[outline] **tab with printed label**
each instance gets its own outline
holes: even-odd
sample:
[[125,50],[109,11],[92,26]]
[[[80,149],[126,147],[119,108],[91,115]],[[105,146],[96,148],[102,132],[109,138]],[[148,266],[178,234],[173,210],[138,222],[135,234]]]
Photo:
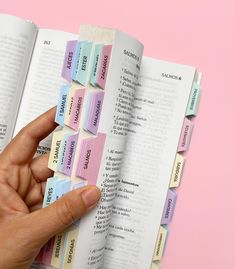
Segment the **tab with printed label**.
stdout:
[[66,50],[64,60],[62,72],[62,77],[66,79],[67,81],[71,82],[72,71],[73,67],[73,62],[75,54],[77,42],[77,40],[72,40],[67,42]]
[[169,224],[172,218],[172,217],[174,210],[176,202],[177,195],[176,192],[172,191],[173,190],[168,190],[168,191],[165,204],[163,211],[163,213],[161,223],[163,225]]
[[77,167],[76,175],[84,179],[88,180],[88,183],[94,185],[96,184],[97,179],[100,167],[101,159],[103,154],[103,150],[105,142],[106,135],[102,133],[98,133],[97,136],[98,137],[85,139],[81,142],[81,145],[79,159]]
[[72,80],[73,80],[77,81],[76,80],[78,74],[79,64],[81,52],[83,44],[87,42],[85,41],[80,41],[78,42],[77,43],[75,53],[73,65],[72,72]]
[[201,86],[196,83],[193,83],[192,91],[191,92],[188,105],[187,107],[186,116],[196,116],[197,113],[200,100],[200,93],[201,95],[200,87]]
[[193,122],[186,118],[185,118],[183,126],[181,133],[180,139],[178,147],[178,152],[183,152],[188,150],[192,134],[193,128]]
[[54,194],[53,196],[53,194],[55,191],[55,186],[56,182],[58,179],[59,178],[51,177],[53,178],[48,178],[46,185],[44,196],[42,208],[43,207],[49,206],[52,202]]
[[84,101],[85,89],[77,89],[73,91],[73,101],[69,110],[68,121],[66,124],[71,128],[76,131],[79,129],[79,125],[82,111],[83,101]]
[[93,60],[91,72],[90,83],[95,87],[97,87],[98,71],[101,55],[102,49],[104,45],[102,44],[96,44],[94,49]]
[[74,134],[75,133],[69,132],[64,132],[61,142],[59,151],[58,162],[56,173],[58,171],[63,173],[63,169],[64,165],[65,156],[67,149],[68,138]]
[[56,111],[55,122],[62,126],[64,126],[64,119],[66,108],[68,92],[69,92],[69,86],[67,85],[63,85],[60,90],[58,102]]
[[85,86],[88,84],[90,76],[89,71],[89,65],[91,56],[92,42],[86,42],[82,44],[80,56],[78,70],[76,81]]
[[76,228],[76,229],[71,230],[67,232],[66,237],[65,253],[64,255],[63,264],[62,268],[65,269],[72,269],[73,267],[73,263],[75,255],[76,246],[78,238],[79,229]]
[[63,164],[61,172],[69,176],[71,175],[72,171],[74,158],[76,150],[77,143],[79,134],[77,133],[78,134],[70,135],[67,139],[66,151],[65,151]]
[[167,236],[167,229],[162,226],[160,226],[157,239],[154,251],[153,257],[153,261],[160,261],[163,255],[165,244]]
[[102,109],[102,107],[104,96],[104,92],[99,91],[93,93],[91,101],[89,114],[87,124],[87,130],[92,133],[95,134],[97,133],[100,117]]
[[59,154],[60,148],[61,143],[64,132],[63,130],[55,132],[53,134],[52,140],[51,149],[49,157],[48,166],[51,170],[56,171],[57,171],[58,162],[59,158]]
[[175,188],[179,186],[183,172],[184,165],[185,161],[185,159],[181,154],[177,153],[176,156],[172,172],[171,176],[170,185],[169,187],[171,188]]
[[100,88],[104,89],[105,87],[108,71],[110,59],[111,58],[112,46],[113,45],[105,45],[102,49],[102,50],[99,63],[98,72],[97,84]]
[[61,233],[56,235],[54,241],[52,252],[51,259],[51,265],[56,268],[61,268],[62,261],[63,259],[63,255],[65,240],[66,233],[64,232]]

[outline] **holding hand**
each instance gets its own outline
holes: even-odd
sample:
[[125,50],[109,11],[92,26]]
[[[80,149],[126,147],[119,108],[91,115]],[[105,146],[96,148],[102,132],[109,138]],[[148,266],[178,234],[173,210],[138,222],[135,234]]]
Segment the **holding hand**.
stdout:
[[24,128],[18,134],[0,155],[0,268],[9,269],[15,268],[19,269],[28,268],[38,253],[41,247],[52,237],[56,234],[61,232],[76,220],[96,206],[100,197],[100,192],[98,188],[94,186],[89,186],[76,190],[70,192],[48,207],[41,209],[44,193],[47,178],[52,176],[52,171],[47,167],[48,159],[48,154],[33,158],[39,142],[51,133],[56,127],[56,123],[54,123],[55,111],[55,107],[39,117]]

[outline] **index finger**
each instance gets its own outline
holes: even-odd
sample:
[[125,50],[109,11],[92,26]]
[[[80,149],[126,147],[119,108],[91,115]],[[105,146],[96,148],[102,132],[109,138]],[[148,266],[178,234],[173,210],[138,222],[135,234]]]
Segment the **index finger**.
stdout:
[[3,153],[8,155],[12,163],[17,164],[21,164],[26,163],[31,160],[35,153],[39,142],[49,135],[58,125],[54,122],[56,110],[56,106],[46,112],[24,127],[16,136],[5,149]]

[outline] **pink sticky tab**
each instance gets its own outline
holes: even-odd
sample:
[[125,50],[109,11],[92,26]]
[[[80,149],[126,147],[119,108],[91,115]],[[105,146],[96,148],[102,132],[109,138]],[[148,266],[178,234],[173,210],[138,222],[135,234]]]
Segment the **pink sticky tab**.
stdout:
[[98,137],[85,139],[81,142],[81,146],[79,159],[77,168],[76,175],[79,176],[84,179],[88,180],[88,183],[94,185],[96,184],[100,167],[101,160],[102,158],[106,135],[102,133],[98,133],[97,136]]
[[190,142],[193,128],[193,122],[191,121],[187,118],[185,118],[183,126],[181,133],[180,139],[178,147],[178,152],[180,152],[187,151],[189,147]]
[[51,238],[43,248],[42,261],[43,264],[47,265],[51,265],[52,254],[55,240],[54,236],[53,238]]
[[70,136],[67,141],[66,151],[65,154],[63,166],[62,171],[65,174],[69,176],[71,175],[73,164],[76,148],[77,143],[79,134],[75,134],[75,135]]
[[69,119],[69,127],[77,131],[79,127],[80,118],[82,109],[83,101],[84,101],[85,89],[79,89],[75,91],[74,96],[73,105],[72,103],[71,111]]
[[94,134],[96,134],[98,129],[100,117],[102,109],[102,107],[104,96],[104,92],[102,91],[98,91],[92,95],[92,100],[91,102],[89,115],[88,117],[87,130]]
[[103,89],[105,88],[105,85],[107,77],[109,64],[111,56],[112,46],[113,45],[105,45],[102,49],[102,50],[99,63],[98,72],[97,85]]
[[76,48],[77,40],[67,41],[66,51],[65,53],[63,66],[62,73],[62,77],[66,79],[67,81],[71,82],[72,79],[71,79],[73,64],[75,52]]

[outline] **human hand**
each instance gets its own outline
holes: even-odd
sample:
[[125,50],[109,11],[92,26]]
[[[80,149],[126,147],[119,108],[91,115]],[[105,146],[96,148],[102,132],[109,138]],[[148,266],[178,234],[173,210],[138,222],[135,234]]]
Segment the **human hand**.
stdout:
[[5,149],[0,156],[0,268],[5,269],[24,269],[29,267],[43,245],[52,237],[56,234],[61,232],[76,220],[89,211],[96,205],[100,197],[100,192],[98,188],[94,186],[89,186],[76,190],[70,192],[46,208],[40,209],[43,199],[46,181],[48,177],[52,176],[52,171],[47,167],[48,159],[48,154],[33,158],[39,142],[51,133],[55,129],[56,125],[54,122],[55,112],[55,107],[39,117],[24,128],[19,133]]

